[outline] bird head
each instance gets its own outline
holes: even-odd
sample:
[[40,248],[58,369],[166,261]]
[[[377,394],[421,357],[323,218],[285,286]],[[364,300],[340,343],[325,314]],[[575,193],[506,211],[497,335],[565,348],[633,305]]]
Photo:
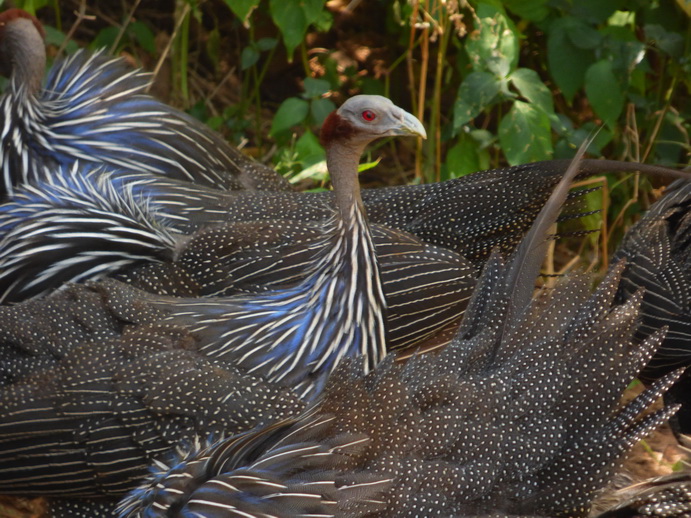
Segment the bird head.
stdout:
[[395,105],[392,101],[385,97],[374,95],[357,95],[347,100],[341,107],[326,118],[322,127],[320,138],[321,142],[325,147],[335,140],[351,142],[355,144],[366,144],[378,138],[388,136],[419,136],[426,139],[426,132],[421,122],[413,115]]

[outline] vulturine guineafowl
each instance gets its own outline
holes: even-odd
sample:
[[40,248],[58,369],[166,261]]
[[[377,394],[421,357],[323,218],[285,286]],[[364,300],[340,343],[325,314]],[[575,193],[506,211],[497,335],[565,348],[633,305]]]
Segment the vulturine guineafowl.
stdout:
[[320,399],[302,415],[202,447],[158,464],[146,483],[122,502],[119,517],[192,515],[197,517],[278,515],[283,516],[587,516],[592,498],[606,484],[623,452],[675,412],[673,406],[641,418],[640,414],[673,382],[678,373],[669,376],[622,409],[617,408],[621,392],[652,355],[665,334],[661,332],[641,343],[633,340],[641,294],[616,307],[612,305],[622,267],[612,272],[591,297],[587,278],[577,275],[531,303],[532,288],[545,248],[541,243],[563,200],[557,195],[507,266],[497,255],[489,260],[454,343],[437,356],[414,356],[404,367],[387,360],[367,376],[356,362],[338,368]]
[[145,94],[150,79],[148,74],[129,68],[122,59],[107,57],[102,50],[94,54],[81,50],[52,66],[43,87],[46,57],[42,26],[36,18],[19,9],[10,9],[0,14],[0,72],[10,77],[9,87],[0,100],[0,109],[4,117],[0,139],[1,198],[12,193],[18,184],[51,174],[58,164],[70,165],[76,159],[162,175],[224,189],[250,189],[291,190],[290,184],[272,169],[250,159],[228,144],[222,137],[194,118]]
[[[620,456],[640,438],[669,417],[674,407],[640,416],[679,374],[671,374],[622,409],[618,405],[621,392],[650,358],[665,334],[661,331],[641,342],[633,340],[641,297],[640,292],[620,305],[612,305],[622,268],[614,269],[591,296],[588,278],[575,275],[531,302],[532,288],[543,254],[542,241],[566,192],[565,185],[508,265],[495,255],[488,262],[454,343],[437,355],[414,356],[403,366],[386,359],[367,375],[356,359],[340,364],[321,397],[305,410],[283,403],[277,417],[242,435],[218,440],[192,437],[179,445],[177,453],[156,462],[155,473],[120,505],[121,516],[305,516],[476,516],[480,515],[585,516],[594,494],[607,482]],[[198,356],[194,334],[171,323],[135,328],[118,337],[128,322],[153,308],[136,301],[135,289],[110,282],[88,286],[74,286],[43,301],[31,301],[0,312],[3,317],[14,311],[14,323],[4,318],[0,331],[8,338],[14,333],[14,363],[30,354],[44,357],[44,371],[56,385],[52,391],[39,391],[41,377],[32,374],[14,382],[12,396],[17,413],[2,415],[0,433],[51,414],[53,430],[75,430],[74,439],[96,439],[101,454],[109,450],[97,422],[83,410],[100,406],[101,416],[110,426],[104,431],[119,438],[129,424],[143,427],[148,433],[185,429],[179,423],[219,423],[224,410],[213,410],[215,376],[182,376],[183,390],[171,390],[180,377],[169,379],[170,367],[156,360],[157,344],[139,344],[135,334],[158,328],[157,336],[172,332],[188,338],[184,351],[166,339],[163,354]],[[59,455],[47,430],[37,430],[32,438],[14,434],[15,445],[0,448],[0,490],[19,492],[45,494],[51,485],[79,494],[68,482],[85,462],[83,457],[65,473],[40,461],[44,455]],[[75,337],[87,335],[113,337],[104,347],[134,347],[130,355],[90,353],[91,347],[70,348]],[[56,505],[54,516],[100,516],[98,504],[89,503],[82,515],[75,501]],[[46,327],[34,331],[21,318],[23,307],[25,315],[37,314]],[[52,344],[50,330],[72,350],[60,358],[60,347]],[[47,303],[61,299],[68,304],[47,312]],[[50,470],[52,477],[32,476],[32,470]],[[213,360],[219,379],[228,368]],[[36,463],[25,470],[16,469],[29,458]],[[62,444],[71,454],[85,445],[70,445]],[[77,299],[91,293],[93,305]],[[106,396],[117,401],[110,406],[100,403]],[[91,463],[87,466],[108,469],[108,463]],[[146,365],[147,374],[142,376],[136,364]],[[48,452],[38,452],[48,438]],[[149,441],[137,442],[143,450]]]
[[[619,297],[624,300],[641,287],[645,289],[641,310],[642,324],[636,335],[641,339],[663,326],[668,326],[669,330],[663,345],[641,374],[642,380],[650,382],[675,369],[691,366],[691,183],[678,181],[671,186],[663,197],[651,206],[638,223],[629,229],[614,257],[615,260],[626,259],[628,263],[619,290]],[[673,421],[678,431],[691,434],[691,378],[687,375],[669,391],[666,397],[670,402],[682,403],[682,407]]]

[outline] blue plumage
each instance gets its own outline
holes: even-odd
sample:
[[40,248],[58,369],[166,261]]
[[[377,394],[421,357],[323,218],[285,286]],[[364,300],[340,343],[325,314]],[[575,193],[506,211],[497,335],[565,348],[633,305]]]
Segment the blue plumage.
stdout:
[[272,169],[251,160],[229,145],[222,137],[194,118],[146,94],[151,75],[132,69],[123,60],[108,57],[103,50],[93,53],[82,50],[54,64],[42,86],[45,60],[45,51],[37,20],[23,11],[15,9],[0,14],[2,33],[0,59],[12,69],[10,85],[0,100],[0,109],[4,117],[0,162],[3,178],[0,195],[11,194],[19,183],[36,181],[41,175],[60,165],[69,166],[77,160],[166,176],[222,189],[250,189],[291,190],[290,184]]

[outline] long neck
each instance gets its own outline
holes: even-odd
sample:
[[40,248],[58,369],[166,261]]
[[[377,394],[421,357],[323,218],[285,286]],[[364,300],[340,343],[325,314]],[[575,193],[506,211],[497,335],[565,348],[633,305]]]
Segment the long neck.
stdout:
[[34,95],[39,92],[45,70],[46,58],[44,41],[31,20],[25,19],[17,19],[7,25],[5,30],[3,51],[11,62],[12,70],[12,85],[15,91],[24,90],[27,94]]
[[358,166],[360,157],[365,148],[364,144],[360,144],[348,142],[331,142],[326,151],[327,159],[327,164],[334,190],[337,210],[342,220],[348,221],[353,218],[354,210],[364,211],[360,194],[360,189],[358,179]]

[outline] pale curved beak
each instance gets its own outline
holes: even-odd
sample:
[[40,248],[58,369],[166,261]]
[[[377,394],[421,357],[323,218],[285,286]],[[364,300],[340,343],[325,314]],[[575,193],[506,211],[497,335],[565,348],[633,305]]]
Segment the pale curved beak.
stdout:
[[427,137],[426,131],[423,125],[419,119],[413,115],[401,109],[400,112],[400,126],[395,129],[395,134],[398,135],[418,136],[424,139],[428,138]]

